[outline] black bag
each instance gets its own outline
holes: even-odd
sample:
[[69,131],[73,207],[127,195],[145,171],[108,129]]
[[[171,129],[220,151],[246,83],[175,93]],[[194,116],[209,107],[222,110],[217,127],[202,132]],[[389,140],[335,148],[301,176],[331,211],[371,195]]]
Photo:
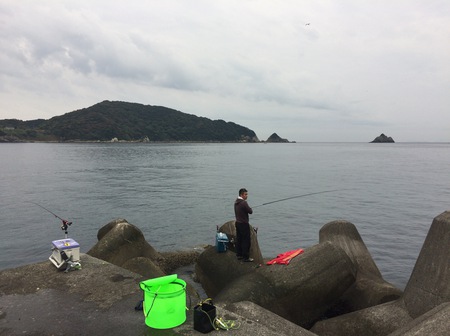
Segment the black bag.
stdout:
[[214,325],[214,322],[216,318],[216,308],[210,299],[200,302],[200,303],[194,307],[194,329],[198,331],[203,333],[207,333],[211,331],[216,329]]

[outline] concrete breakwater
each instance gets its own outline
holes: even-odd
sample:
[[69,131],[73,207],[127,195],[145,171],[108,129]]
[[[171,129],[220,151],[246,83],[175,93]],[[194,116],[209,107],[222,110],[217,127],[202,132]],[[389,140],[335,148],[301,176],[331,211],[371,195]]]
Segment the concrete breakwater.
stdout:
[[[233,331],[233,335],[392,335],[446,335],[450,329],[450,256],[448,249],[450,242],[450,212],[444,212],[434,219],[404,293],[384,280],[354,225],[346,221],[333,221],[323,226],[319,234],[319,243],[293,259],[289,265],[265,265],[258,245],[256,233],[252,233],[252,255],[256,263],[243,263],[236,260],[232,244],[227,252],[219,254],[212,245],[201,251],[159,253],[148,243],[139,229],[123,219],[112,221],[98,231],[98,242],[82,259],[83,269],[66,274],[55,270],[48,262],[0,271],[0,335],[16,335],[24,333],[23,321],[34,321],[35,325],[27,326],[29,331],[41,330],[45,334],[57,326],[67,335],[101,333],[113,330],[126,330],[143,334],[159,335],[154,329],[150,334],[143,323],[142,313],[137,315],[127,308],[143,296],[137,284],[143,280],[169,274],[179,267],[194,263],[196,278],[224,315],[242,321],[240,330]],[[172,330],[174,335],[191,335],[200,334],[192,329],[192,315],[185,324]],[[219,229],[232,239],[235,235],[233,222],[227,222]],[[189,298],[195,302],[201,299],[193,286],[188,286]],[[86,333],[80,332],[79,325],[74,325],[72,321],[87,324]],[[46,304],[47,312],[39,308],[39,300]],[[68,318],[72,312],[77,318]],[[47,323],[40,321],[47,318]]]

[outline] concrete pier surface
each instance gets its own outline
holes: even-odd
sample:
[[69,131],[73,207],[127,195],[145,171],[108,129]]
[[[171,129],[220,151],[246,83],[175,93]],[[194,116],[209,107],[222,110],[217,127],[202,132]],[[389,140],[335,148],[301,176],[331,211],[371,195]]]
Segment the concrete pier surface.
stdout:
[[[81,254],[82,269],[65,273],[56,269],[48,260],[43,262],[0,271],[0,336],[31,335],[149,335],[155,336],[180,335],[203,335],[193,328],[193,308],[199,299],[188,295],[187,302],[188,309],[186,322],[172,329],[160,330],[146,326],[143,311],[135,311],[135,306],[143,297],[143,293],[139,286],[140,281],[145,280],[142,276],[86,254]],[[241,302],[226,308],[217,306],[217,315],[227,320],[232,320],[239,324],[239,328],[232,331],[232,335],[259,335],[263,336],[276,335],[315,335],[298,326],[250,302]]]
[[[208,295],[214,299],[217,309],[217,317],[234,322],[237,328],[230,331],[218,330],[211,333],[225,332],[235,336],[245,335],[356,336],[366,335],[371,336],[440,336],[449,335],[450,325],[450,253],[450,210],[434,218],[405,291],[400,291],[383,280],[356,228],[352,223],[340,220],[328,223],[320,230],[320,242],[292,260],[288,265],[267,265],[239,262],[233,251],[218,252],[213,246],[207,246],[202,253],[159,253],[148,244],[138,228],[122,219],[111,222],[99,230],[99,242],[86,254],[81,254],[81,269],[66,272],[59,270],[48,260],[38,263],[0,271],[0,336],[13,335],[147,335],[158,336],[203,334],[194,330],[193,307]],[[134,309],[145,295],[138,284],[145,280],[178,273],[186,283],[186,321],[177,327],[163,330],[148,327],[142,310]],[[195,264],[196,277],[203,285],[204,292],[196,291],[192,275],[182,272],[182,267]],[[170,313],[163,311],[163,319]],[[184,292],[180,305],[184,305]]]

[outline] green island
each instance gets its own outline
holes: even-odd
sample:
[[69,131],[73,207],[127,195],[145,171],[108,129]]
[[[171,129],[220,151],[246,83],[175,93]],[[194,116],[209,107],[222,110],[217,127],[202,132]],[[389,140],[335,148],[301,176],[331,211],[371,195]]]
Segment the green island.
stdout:
[[222,120],[214,120],[185,113],[165,107],[118,101],[103,101],[90,107],[81,109],[48,119],[40,119],[25,121],[14,119],[8,119],[0,120],[0,142],[33,142],[37,141],[48,142],[197,142],[260,142],[254,131],[248,128],[235,123]]

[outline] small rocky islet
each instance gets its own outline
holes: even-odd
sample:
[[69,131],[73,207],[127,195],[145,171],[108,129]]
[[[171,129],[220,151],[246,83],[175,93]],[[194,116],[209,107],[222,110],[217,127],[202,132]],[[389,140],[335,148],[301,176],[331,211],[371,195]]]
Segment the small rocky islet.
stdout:
[[370,142],[371,143],[395,143],[395,142],[392,137],[387,136],[383,133]]

